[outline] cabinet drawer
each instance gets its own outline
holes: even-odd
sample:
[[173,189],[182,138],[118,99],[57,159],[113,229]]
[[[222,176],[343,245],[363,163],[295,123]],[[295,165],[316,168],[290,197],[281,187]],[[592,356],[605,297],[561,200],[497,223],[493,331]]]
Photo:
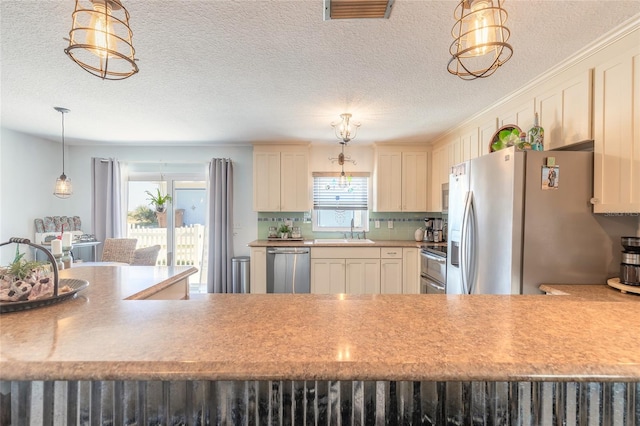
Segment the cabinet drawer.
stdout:
[[403,254],[402,248],[400,247],[392,247],[388,248],[381,248],[381,255],[380,257],[384,259],[393,259],[402,258]]
[[311,258],[322,258],[326,259],[333,258],[365,259],[370,258],[380,258],[380,248],[366,247],[317,247],[315,248],[311,248]]

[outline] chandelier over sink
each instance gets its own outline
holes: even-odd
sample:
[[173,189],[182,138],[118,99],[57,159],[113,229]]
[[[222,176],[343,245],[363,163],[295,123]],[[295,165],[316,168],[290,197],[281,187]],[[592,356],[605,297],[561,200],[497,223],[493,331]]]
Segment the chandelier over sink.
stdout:
[[361,123],[356,123],[351,121],[352,114],[348,113],[344,113],[340,115],[342,121],[330,123],[334,129],[336,137],[339,139],[341,144],[346,144],[352,140],[356,137],[358,128],[360,127]]

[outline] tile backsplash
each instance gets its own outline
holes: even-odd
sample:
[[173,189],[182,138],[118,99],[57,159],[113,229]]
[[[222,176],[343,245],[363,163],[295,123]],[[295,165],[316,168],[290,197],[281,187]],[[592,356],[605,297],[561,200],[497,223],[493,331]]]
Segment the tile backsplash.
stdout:
[[[413,240],[414,236],[415,230],[420,227],[424,228],[424,220],[426,217],[433,218],[441,218],[444,216],[440,213],[431,213],[427,212],[423,213],[383,213],[369,212],[369,230],[367,237],[374,240]],[[282,224],[287,220],[292,221],[294,226],[299,226],[304,239],[323,238],[339,238],[343,236],[343,233],[335,232],[313,232],[309,213],[295,212],[263,212],[258,214],[258,239],[267,239],[269,226],[278,226]],[[388,225],[389,220],[393,222],[393,228],[389,230]],[[380,228],[375,228],[375,221],[380,221]]]

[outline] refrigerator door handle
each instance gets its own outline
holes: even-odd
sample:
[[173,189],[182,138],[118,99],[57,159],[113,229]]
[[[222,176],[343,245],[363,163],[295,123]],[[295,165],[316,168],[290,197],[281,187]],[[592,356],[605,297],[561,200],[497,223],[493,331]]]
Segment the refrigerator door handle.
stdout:
[[477,215],[475,201],[472,192],[469,199],[469,222],[470,226],[467,231],[469,243],[468,249],[469,247],[468,257],[470,261],[468,265],[466,279],[469,286],[469,294],[474,294],[477,283],[476,276],[477,265],[476,264],[478,255],[477,244],[478,231],[477,222]]
[[468,232],[469,218],[472,199],[472,192],[470,191],[466,193],[465,200],[465,204],[462,221],[460,244],[460,259],[461,281],[463,294],[469,294],[468,281],[468,251],[467,247],[468,241]]

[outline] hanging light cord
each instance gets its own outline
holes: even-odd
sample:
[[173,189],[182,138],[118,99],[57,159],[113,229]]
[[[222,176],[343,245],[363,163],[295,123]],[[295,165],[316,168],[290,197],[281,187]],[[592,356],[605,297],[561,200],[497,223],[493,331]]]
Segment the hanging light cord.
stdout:
[[62,175],[65,176],[65,138],[64,133],[65,135],[64,129],[65,131],[64,122],[64,111],[61,111],[62,119],[62,167],[63,165],[62,171]]

